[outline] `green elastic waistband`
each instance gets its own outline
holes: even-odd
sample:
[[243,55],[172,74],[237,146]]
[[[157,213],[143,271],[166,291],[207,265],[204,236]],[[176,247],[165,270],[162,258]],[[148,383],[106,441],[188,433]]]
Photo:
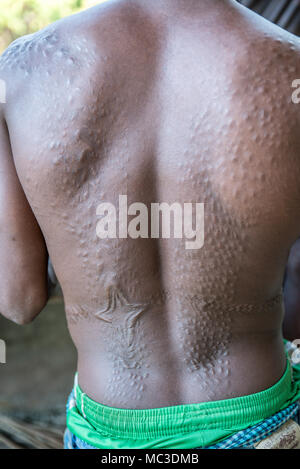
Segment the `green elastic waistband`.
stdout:
[[[292,380],[292,369],[288,360],[286,371],[283,376],[274,386],[256,394],[219,401],[159,408],[140,410],[123,409],[113,408],[97,403],[84,394],[78,385],[75,387],[76,405],[78,414],[89,424],[91,429],[99,434],[99,442],[91,441],[89,443],[101,448],[101,438],[109,438],[109,441],[126,441],[127,446],[121,443],[111,447],[151,447],[156,447],[154,443],[147,446],[146,441],[166,441],[166,447],[172,448],[172,440],[180,435],[187,438],[180,439],[183,448],[195,444],[195,437],[188,443],[188,435],[200,438],[200,443],[205,444],[209,441],[219,439],[231,433],[255,424],[270,416],[294,402],[300,397],[300,383]],[[132,441],[132,446],[128,446],[128,441]]]

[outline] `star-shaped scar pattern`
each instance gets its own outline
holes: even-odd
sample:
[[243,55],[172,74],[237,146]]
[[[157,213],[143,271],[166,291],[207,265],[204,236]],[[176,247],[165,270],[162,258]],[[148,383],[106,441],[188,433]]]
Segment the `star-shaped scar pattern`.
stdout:
[[[133,328],[137,320],[140,316],[146,310],[148,306],[147,304],[131,303],[129,302],[121,291],[121,290],[115,287],[109,287],[107,293],[107,306],[103,309],[96,312],[95,316],[99,319],[107,323],[119,325],[123,324],[122,325],[131,329]],[[120,314],[115,314],[116,311]]]

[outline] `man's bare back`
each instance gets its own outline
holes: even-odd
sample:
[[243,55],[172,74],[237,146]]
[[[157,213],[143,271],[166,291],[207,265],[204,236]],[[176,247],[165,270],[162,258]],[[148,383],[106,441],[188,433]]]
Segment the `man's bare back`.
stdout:
[[[46,301],[46,246],[63,290],[69,328],[78,352],[79,384],[91,398],[106,405],[124,408],[150,408],[223,399],[254,393],[270,387],[281,377],[286,366],[281,331],[283,317],[281,286],[289,248],[300,234],[300,152],[299,109],[291,100],[293,79],[300,77],[299,45],[296,39],[232,1],[121,0],[108,2],[59,22],[34,35],[17,40],[1,58],[0,77],[7,81],[7,104],[1,107],[1,214],[0,269],[7,280],[0,288],[0,311],[21,324],[34,318]],[[128,195],[128,202],[205,203],[205,244],[200,250],[185,250],[184,239],[98,239],[96,207],[102,202],[117,204],[120,194]],[[15,177],[12,154],[21,185]],[[21,186],[33,212],[33,216],[22,192]]]

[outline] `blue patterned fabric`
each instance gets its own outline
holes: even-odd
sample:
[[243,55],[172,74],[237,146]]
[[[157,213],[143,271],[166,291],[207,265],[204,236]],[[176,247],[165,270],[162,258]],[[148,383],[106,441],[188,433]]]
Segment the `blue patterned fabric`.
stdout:
[[[67,428],[64,435],[64,449],[98,449],[94,447],[81,440],[70,432],[71,431]],[[71,408],[76,407],[76,401],[74,395],[74,390],[73,390],[70,395],[67,404],[67,413]]]
[[71,430],[66,429],[64,436],[64,449],[98,449],[94,447],[89,445],[83,441],[78,438],[69,431]]
[[[208,447],[204,449],[254,449],[254,444],[260,441],[274,433],[277,430],[286,422],[291,419],[300,424],[300,403],[296,402],[257,425],[247,428],[216,444]],[[98,449],[81,440],[70,432],[70,430],[66,429],[64,437],[64,449]],[[67,412],[73,407],[77,405],[74,397],[74,392],[72,392],[67,403]],[[194,448],[197,449],[202,449],[204,448]]]
[[300,403],[296,402],[260,423],[254,426],[248,428],[235,434],[223,441],[207,448],[208,449],[254,449],[254,444],[270,436],[289,420],[293,420],[299,424],[300,422]]

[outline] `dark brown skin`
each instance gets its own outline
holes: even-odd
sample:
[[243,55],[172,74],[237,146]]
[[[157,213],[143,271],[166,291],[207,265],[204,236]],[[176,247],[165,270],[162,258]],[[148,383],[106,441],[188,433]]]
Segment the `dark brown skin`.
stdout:
[[285,315],[283,327],[283,331],[284,337],[291,341],[300,339],[300,237],[291,248],[286,269],[284,287],[284,297]]
[[[289,250],[300,234],[300,107],[291,101],[293,79],[300,78],[300,45],[297,39],[234,2],[225,0],[119,0],[106,3],[56,23],[39,33],[17,41],[2,55],[0,75],[8,84],[7,104],[1,107],[0,188],[0,267],[1,271],[0,308],[5,316],[19,323],[32,321],[47,301],[46,268],[48,250],[63,291],[70,331],[78,352],[79,384],[91,398],[106,405],[125,408],[149,408],[223,399],[250,394],[268,388],[281,378],[286,366],[281,332],[283,317],[281,287]],[[205,244],[201,250],[185,250],[185,239],[130,239],[100,240],[96,234],[96,207],[102,202],[118,203],[119,194],[128,194],[128,202],[205,203]]]

